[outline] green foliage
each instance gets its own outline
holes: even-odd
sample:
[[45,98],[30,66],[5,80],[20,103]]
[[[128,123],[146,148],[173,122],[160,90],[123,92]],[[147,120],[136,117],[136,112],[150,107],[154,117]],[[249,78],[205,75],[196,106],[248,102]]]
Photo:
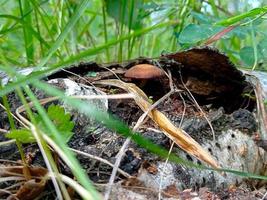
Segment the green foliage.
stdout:
[[207,39],[218,32],[222,30],[222,27],[214,26],[213,26],[210,24],[190,24],[184,28],[180,34],[178,38],[178,41],[182,44],[189,44],[194,45],[202,41]]
[[[57,128],[58,131],[60,132],[61,136],[63,142],[66,143],[69,141],[73,134],[72,130],[74,127],[74,122],[71,121],[71,117],[70,114],[65,112],[64,108],[58,105],[53,104],[48,107],[47,114],[50,119],[54,124]],[[30,130],[26,129],[20,129],[16,130],[13,130],[6,134],[6,138],[7,137],[11,139],[15,139],[21,142],[22,143],[30,143],[35,142],[35,140]],[[43,116],[39,115],[35,115],[35,119],[38,127],[45,133],[53,139],[54,138],[50,131],[45,124],[43,120]]]
[[105,0],[107,13],[110,16],[118,23],[118,22],[125,25],[130,29],[136,30],[139,29],[143,28],[143,20],[145,20],[149,15],[149,14],[158,9],[158,5],[153,2],[146,2],[142,0]]
[[[267,12],[265,7],[257,9],[254,9],[246,13],[222,20],[216,23],[218,21],[217,17],[213,18],[207,17],[202,13],[192,12],[192,17],[199,23],[190,24],[184,27],[180,33],[176,34],[178,41],[180,45],[187,48],[201,44],[206,41],[217,33],[221,33],[220,38],[218,43],[219,47],[223,49],[230,58],[234,61],[236,61],[243,66],[251,68],[258,63],[266,63],[266,51],[267,45],[266,41],[267,35],[265,31],[260,31],[264,23],[264,19],[260,18]],[[236,22],[240,22],[229,32],[225,29],[229,28],[229,26],[238,23]],[[243,25],[240,25],[242,21]],[[224,27],[226,24],[228,27]],[[246,45],[250,44],[251,46]]]
[[[240,51],[240,57],[247,67],[248,66],[252,66],[254,63],[255,62],[254,51],[253,47],[249,46],[247,46],[243,47]],[[258,55],[260,55],[259,49],[257,52]]]
[[[61,134],[62,139],[65,143],[69,141],[73,134],[72,130],[74,127],[74,122],[71,121],[71,117],[70,113],[66,113],[63,107],[58,105],[51,104],[48,108],[47,113],[47,114],[50,119],[54,124],[57,128],[57,129]],[[53,138],[53,136],[43,121],[41,115],[37,115],[35,118],[37,121],[38,127],[40,127],[46,134],[52,138]]]
[[[137,29],[142,27],[141,19],[138,18],[138,14],[139,10],[137,8],[141,6],[143,2],[139,0],[138,0],[135,2],[132,0],[105,0],[106,4],[106,8],[108,15],[112,17],[115,21],[128,26],[128,27],[133,29]],[[131,17],[130,15],[130,11],[132,10]],[[130,19],[130,18],[132,18],[131,22]]]
[[13,130],[8,133],[5,135],[6,137],[11,139],[15,139],[20,142],[23,143],[31,143],[35,142],[35,139],[30,130],[26,129],[19,129],[17,130]]
[[[255,62],[254,49],[252,46],[244,46],[240,51],[240,57],[246,66],[252,66],[254,63]],[[257,59],[259,63],[265,63],[267,60],[267,40],[266,38],[262,40],[261,40],[257,46],[256,47]]]

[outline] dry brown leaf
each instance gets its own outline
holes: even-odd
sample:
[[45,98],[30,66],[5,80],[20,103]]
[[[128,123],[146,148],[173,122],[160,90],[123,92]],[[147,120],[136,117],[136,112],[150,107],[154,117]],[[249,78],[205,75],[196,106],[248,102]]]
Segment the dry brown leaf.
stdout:
[[[152,109],[148,114],[151,119],[161,128],[165,135],[174,141],[178,146],[191,155],[195,156],[195,157],[204,162],[217,169],[221,167],[218,164],[207,151],[203,149],[199,143],[198,143],[191,137],[185,132],[181,129],[176,127],[165,115],[156,109]],[[97,81],[96,84],[108,85],[118,87],[130,93],[134,94],[134,99],[138,106],[145,112],[150,109],[151,105],[148,100],[148,98],[144,92],[134,84],[130,83],[126,83],[122,81],[115,79],[111,79],[109,80]]]
[[45,187],[46,182],[43,178],[42,181],[39,182],[38,183],[36,179],[32,179],[27,181],[19,188],[19,189],[14,197],[11,198],[23,200],[30,200],[34,199],[40,195],[44,189]]
[[[9,195],[8,200],[16,199],[25,200],[30,200],[35,198],[41,194],[45,187],[47,179],[45,177],[48,171],[44,168],[40,167],[27,167],[27,171],[30,173],[29,175],[31,179],[24,182],[16,193],[15,195]],[[11,166],[1,170],[0,174],[2,177],[15,176],[21,176],[23,177],[25,173],[25,166]]]
[[[0,175],[3,177],[11,176],[12,175],[23,176],[24,173],[23,172],[25,167],[23,166],[9,166],[11,167],[2,168],[0,172]],[[28,167],[29,171],[31,175],[31,176],[36,177],[42,177],[46,175],[48,170],[42,167]]]

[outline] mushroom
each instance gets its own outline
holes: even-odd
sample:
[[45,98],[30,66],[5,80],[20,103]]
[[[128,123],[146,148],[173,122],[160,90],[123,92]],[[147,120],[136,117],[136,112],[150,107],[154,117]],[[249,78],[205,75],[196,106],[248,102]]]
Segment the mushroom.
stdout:
[[124,75],[127,78],[132,78],[130,79],[140,80],[139,88],[140,87],[142,88],[146,83],[148,79],[152,79],[159,78],[163,76],[164,76],[164,71],[161,69],[153,65],[149,64],[140,64],[136,65],[127,70]]
[[150,79],[162,77],[164,75],[164,71],[161,69],[153,65],[147,64],[140,64],[136,65],[127,70],[124,75],[125,77],[133,79],[145,80]]
[[160,68],[150,64],[139,64],[132,67],[125,72],[124,76],[134,81],[140,89],[141,88],[147,94],[149,94],[149,96],[157,98],[157,97],[161,97],[164,92],[165,95],[165,84],[161,84],[166,80],[154,81],[156,79],[163,78],[165,74],[165,72],[161,69]]

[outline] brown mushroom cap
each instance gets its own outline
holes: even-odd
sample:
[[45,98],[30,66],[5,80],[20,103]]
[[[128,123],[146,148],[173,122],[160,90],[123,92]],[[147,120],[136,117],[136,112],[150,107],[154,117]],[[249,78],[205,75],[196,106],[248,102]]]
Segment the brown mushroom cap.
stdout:
[[164,71],[161,69],[153,65],[147,64],[140,64],[136,65],[127,70],[124,75],[125,77],[135,79],[149,79],[156,78],[160,77],[164,75]]

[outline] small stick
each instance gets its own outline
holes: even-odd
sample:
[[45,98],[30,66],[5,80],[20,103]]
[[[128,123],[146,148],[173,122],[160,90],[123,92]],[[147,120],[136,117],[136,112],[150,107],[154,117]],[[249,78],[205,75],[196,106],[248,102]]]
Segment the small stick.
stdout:
[[[76,153],[90,158],[101,162],[106,164],[112,167],[114,167],[114,165],[112,163],[107,160],[97,156],[84,152],[71,148],[69,149]],[[118,167],[118,172],[127,178],[131,178],[132,176],[126,172],[122,170],[119,168]]]

